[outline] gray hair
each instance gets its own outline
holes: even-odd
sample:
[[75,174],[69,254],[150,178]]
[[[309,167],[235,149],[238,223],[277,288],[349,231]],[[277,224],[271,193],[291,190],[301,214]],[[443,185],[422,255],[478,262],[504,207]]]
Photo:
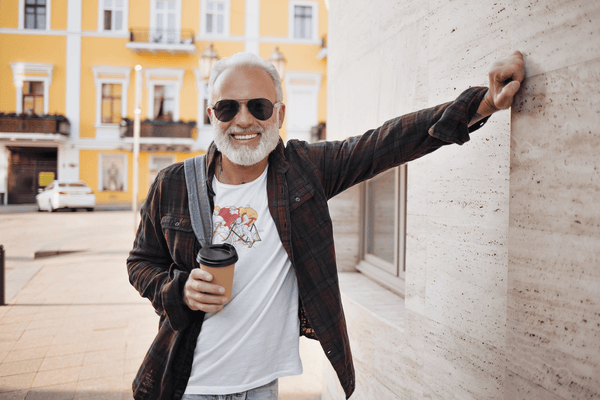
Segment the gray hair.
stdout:
[[283,101],[283,94],[280,76],[274,66],[264,59],[255,54],[247,52],[239,52],[229,57],[225,57],[215,63],[211,70],[208,85],[208,99],[212,105],[214,85],[218,77],[226,70],[230,68],[249,67],[254,67],[263,69],[270,75],[274,83],[277,97],[276,101],[279,102]]

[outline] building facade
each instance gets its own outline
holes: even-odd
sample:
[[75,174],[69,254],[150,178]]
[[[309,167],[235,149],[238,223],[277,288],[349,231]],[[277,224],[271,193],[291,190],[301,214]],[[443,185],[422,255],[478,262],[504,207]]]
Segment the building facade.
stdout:
[[[352,399],[535,400],[600,399],[600,118],[600,2],[591,0],[485,2],[412,0],[379,2],[376,8],[368,0],[331,1],[329,33],[328,139],[342,139],[381,125],[390,118],[452,100],[470,86],[487,86],[487,74],[493,63],[519,50],[525,55],[526,78],[511,110],[497,113],[462,146],[450,145],[330,200],[342,294],[357,377],[357,387]],[[328,365],[322,399],[345,399],[332,369]]]
[[[284,139],[318,140],[316,127],[326,119],[326,52],[327,10],[323,1],[233,0],[8,0],[0,3],[0,204],[33,203],[38,189],[53,179],[82,180],[91,186],[99,203],[119,203],[133,201],[133,126],[137,78],[141,85],[140,111],[139,201],[143,201],[150,184],[160,169],[205,151],[212,140],[212,130],[206,115],[207,93],[202,57],[208,49],[214,50],[220,59],[240,51],[252,52],[268,60],[276,48],[286,61],[283,79],[284,101],[287,106],[286,121],[280,133]],[[134,69],[137,64],[143,68],[139,73]]]

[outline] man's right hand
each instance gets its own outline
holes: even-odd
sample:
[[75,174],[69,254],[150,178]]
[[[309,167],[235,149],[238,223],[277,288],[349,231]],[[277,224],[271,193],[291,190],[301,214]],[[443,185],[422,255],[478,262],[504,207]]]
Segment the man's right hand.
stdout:
[[191,272],[184,286],[183,293],[183,302],[192,310],[200,310],[206,312],[215,312],[221,310],[230,299],[224,296],[225,290],[222,286],[210,283],[213,278],[211,274],[199,268],[195,268]]

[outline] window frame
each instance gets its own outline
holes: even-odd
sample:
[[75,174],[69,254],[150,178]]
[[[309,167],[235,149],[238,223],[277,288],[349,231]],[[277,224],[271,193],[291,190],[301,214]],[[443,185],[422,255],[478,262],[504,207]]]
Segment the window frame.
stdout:
[[[180,43],[181,39],[182,21],[182,0],[167,0],[176,3],[174,35],[173,38],[177,39],[173,42],[169,41],[169,36],[167,36],[167,39],[159,41],[156,43],[172,44],[176,43]],[[157,1],[168,1],[166,0],[150,0],[150,19],[149,23],[150,31],[150,41],[154,41],[154,36],[157,32],[158,28],[156,24],[157,9],[156,7]]]
[[[406,244],[407,194],[407,166],[405,164],[393,169],[395,175],[394,196],[394,255],[392,264],[368,252],[368,245],[369,223],[368,219],[370,203],[368,188],[368,181],[361,184],[361,211],[360,259],[357,269],[372,279],[399,295],[404,296],[405,290],[406,262]],[[395,270],[395,274],[389,270]]]
[[165,85],[174,84],[175,90],[173,121],[180,121],[180,102],[182,85],[183,81],[184,69],[168,68],[149,68],[145,70],[146,87],[147,91],[148,110],[147,113],[148,119],[154,120],[154,88],[158,85]]
[[[307,1],[293,0],[289,2],[288,19],[288,35],[289,39],[294,41],[301,42],[308,42],[313,43],[320,42],[318,35],[318,2],[312,1]],[[311,18],[312,22],[311,37],[307,38],[295,38],[295,6],[309,7],[313,8]]]
[[46,115],[49,113],[49,88],[52,82],[52,78],[53,64],[33,63],[25,63],[20,62],[16,63],[10,63],[13,71],[13,81],[16,87],[16,114],[23,114],[23,83],[26,81],[32,81],[43,82],[44,86],[44,110],[43,114]]
[[[100,99],[101,102],[100,107],[101,108],[100,123],[103,125],[113,125],[115,124],[120,125],[121,121],[123,118],[123,111],[122,107],[123,97],[123,85],[120,83],[111,83],[105,82],[100,84],[101,88],[100,90],[101,94]],[[114,104],[116,100],[120,101],[121,105],[120,115],[120,120],[117,122],[105,122],[103,119],[104,115],[102,110],[104,102],[107,98],[111,98],[111,107],[113,108],[113,112],[111,114],[111,119],[114,115]],[[112,86],[117,85],[121,85],[121,93],[120,98],[111,93],[110,97],[105,97],[104,90],[104,85],[110,85]]]
[[[287,136],[288,140],[294,138],[311,142],[311,134],[310,129],[318,124],[319,98],[319,94],[321,90],[322,74],[314,72],[303,72],[287,71],[284,78],[287,96],[287,106],[285,119]],[[314,102],[314,114],[310,116],[310,119],[304,118],[301,120],[306,121],[306,126],[300,127],[294,125],[296,118],[290,113],[303,108],[294,106],[294,93],[301,93],[301,92],[310,94]]]
[[[230,35],[231,4],[230,0],[201,0],[200,19],[200,24],[199,31],[202,36],[214,37],[223,38],[231,36]],[[224,17],[224,24],[223,33],[207,32],[206,29],[206,18],[208,5],[208,1],[217,1],[222,3],[225,5],[225,9],[223,13]]]
[[26,0],[19,0],[19,9],[18,14],[19,12],[18,23],[18,28],[24,30],[34,30],[32,31],[44,30],[48,31],[51,30],[50,22],[51,22],[51,0],[46,0],[46,6],[45,4],[46,12],[46,25],[44,29],[34,28],[25,28],[25,9],[26,3],[25,5]]
[[36,103],[35,99],[38,97],[42,97],[42,109],[40,114],[36,114],[34,110],[33,115],[42,115],[47,113],[44,113],[45,95],[44,97],[45,90],[45,86],[44,82],[40,80],[36,80],[33,76],[32,79],[24,80],[23,83],[23,88],[28,83],[32,84],[36,83],[40,83],[42,86],[42,93],[38,95],[39,94],[33,93],[28,93],[26,94],[23,89],[22,98],[22,113],[26,115],[25,106],[25,99],[27,96],[31,96],[34,98],[33,103],[33,107],[35,111],[35,103]]
[[[104,29],[104,13],[105,9],[103,0],[98,0],[98,26],[97,28],[98,32],[107,33],[127,33],[129,30],[128,22],[129,0],[123,0],[123,21],[122,28],[119,30],[115,29],[107,30]],[[117,5],[114,5],[111,11],[115,11]],[[117,0],[113,0],[114,3]]]
[[119,124],[102,122],[102,84],[121,84],[121,119],[127,116],[127,96],[130,78],[131,68],[122,66],[91,66],[94,76],[94,81],[96,89],[96,109],[95,128],[99,128],[118,129]]
[[[100,153],[98,156],[98,192],[119,192],[126,193],[128,190],[128,159],[126,154],[114,153]],[[113,190],[105,189],[104,186],[103,162],[105,158],[121,158],[121,163],[122,169],[120,172],[120,176],[123,186],[123,190]]]

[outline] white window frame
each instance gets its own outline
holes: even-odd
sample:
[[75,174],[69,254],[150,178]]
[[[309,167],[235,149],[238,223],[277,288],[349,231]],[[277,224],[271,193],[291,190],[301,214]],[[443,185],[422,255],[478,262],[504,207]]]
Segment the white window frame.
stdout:
[[[114,29],[108,30],[104,30],[104,0],[98,0],[98,32],[109,33],[109,32],[114,33],[125,33],[129,31],[128,22],[129,0],[123,0],[123,24],[122,29],[118,30]],[[116,7],[114,5],[112,9],[114,11]],[[116,0],[113,0],[114,3]]]
[[394,254],[392,263],[382,259],[373,254],[367,253],[368,242],[367,237],[369,233],[368,224],[368,217],[370,202],[367,186],[368,182],[361,184],[361,242],[360,261],[357,267],[358,270],[387,288],[401,295],[405,294],[405,278],[406,264],[405,260],[406,248],[406,240],[407,168],[406,164],[398,167],[393,170],[395,183],[394,192],[395,215],[394,216]]
[[102,167],[103,163],[103,159],[106,157],[120,157],[122,160],[122,171],[120,171],[121,177],[123,184],[123,190],[119,190],[116,192],[122,192],[124,193],[128,191],[128,158],[126,154],[108,153],[100,153],[98,159],[98,191],[101,192],[105,190],[103,186],[104,182],[103,178],[103,171]]
[[149,68],[145,70],[146,86],[148,94],[148,119],[154,119],[154,90],[156,85],[168,85],[175,84],[175,107],[173,115],[173,121],[179,121],[180,117],[180,94],[183,81],[184,69],[166,68]]
[[[18,28],[23,30],[25,27],[25,0],[19,0],[19,7]],[[46,27],[47,28],[43,29],[48,31],[51,30],[50,24],[51,18],[51,0],[46,0]],[[42,30],[42,29],[33,29],[28,28],[27,30],[31,30],[36,31]]]
[[40,81],[44,83],[44,114],[48,114],[49,110],[49,87],[52,82],[52,78],[53,64],[33,63],[25,63],[19,62],[10,64],[13,71],[13,80],[16,87],[16,113],[20,115],[23,111],[23,83],[26,81]]
[[[294,0],[289,2],[288,19],[288,35],[290,40],[304,42],[311,42],[309,43],[319,42],[318,33],[318,2],[312,1],[298,1]],[[312,7],[312,23],[311,38],[295,38],[294,33],[295,29],[295,20],[294,16],[295,12],[295,6]]]
[[230,0],[217,0],[225,5],[224,16],[224,24],[223,33],[207,32],[206,29],[206,16],[208,5],[207,6],[208,0],[201,0],[200,24],[199,31],[203,36],[216,37],[222,38],[230,36],[230,29],[231,7]]
[[[97,134],[101,134],[104,132],[99,132],[98,128],[109,131],[103,133],[107,133],[116,129],[118,135],[119,124],[108,123],[102,123],[102,84],[122,84],[121,115],[122,118],[126,117],[127,113],[127,96],[130,79],[131,68],[123,66],[91,66],[94,74],[94,82],[96,89],[96,115],[95,128],[97,128]],[[111,132],[113,137],[115,132]]]
[[[181,35],[182,9],[182,0],[171,0],[176,3],[176,7],[175,26],[174,28],[175,32],[175,36],[177,39],[176,43],[179,43],[181,40]],[[155,33],[157,29],[156,22],[156,0],[150,0],[150,22],[149,24],[151,33],[150,34],[150,38]]]
[[[310,141],[310,129],[318,124],[319,94],[321,87],[322,73],[286,71],[284,80],[287,94],[287,107],[286,130],[288,139],[295,138]],[[310,120],[306,120],[306,127],[299,127],[293,125],[294,118],[290,117],[289,112],[294,112],[293,96],[295,91],[308,92],[312,97],[315,105],[314,109],[314,113],[310,118]],[[306,137],[300,137],[294,136],[294,132],[301,132],[309,135]]]

